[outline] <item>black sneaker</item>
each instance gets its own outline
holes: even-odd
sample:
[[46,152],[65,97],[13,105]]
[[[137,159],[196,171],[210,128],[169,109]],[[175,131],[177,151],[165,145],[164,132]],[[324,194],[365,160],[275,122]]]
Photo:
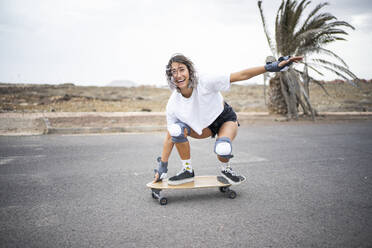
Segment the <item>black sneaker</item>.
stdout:
[[177,175],[172,177],[168,179],[168,185],[178,185],[194,181],[194,170],[192,170],[192,172],[187,171],[189,170],[183,169],[182,171],[177,174]]
[[246,178],[243,176],[239,175],[234,171],[233,171],[231,167],[229,167],[220,171],[223,177],[227,179],[230,184],[235,185],[242,183]]

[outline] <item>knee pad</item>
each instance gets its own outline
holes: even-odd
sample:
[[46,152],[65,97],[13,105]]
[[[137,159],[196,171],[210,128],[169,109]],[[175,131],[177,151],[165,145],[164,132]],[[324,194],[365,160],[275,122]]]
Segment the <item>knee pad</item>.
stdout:
[[187,132],[187,135],[190,135],[191,130],[189,126],[186,124],[182,122],[178,122],[173,124],[168,127],[168,130],[172,138],[172,141],[175,143],[179,143],[188,142],[187,137],[184,137],[184,131],[186,128]]
[[215,143],[214,152],[221,157],[226,158],[231,158],[233,157],[232,152],[232,146],[230,138],[226,137],[221,137],[217,139]]

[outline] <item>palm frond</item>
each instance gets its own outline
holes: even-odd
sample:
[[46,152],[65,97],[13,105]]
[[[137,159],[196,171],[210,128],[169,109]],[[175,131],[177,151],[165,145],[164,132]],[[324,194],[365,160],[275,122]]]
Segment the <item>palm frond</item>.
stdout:
[[358,85],[357,85],[351,80],[338,71],[330,67],[325,65],[320,65],[324,68],[332,72],[338,76],[342,78],[347,82],[353,86],[356,87],[358,87]]
[[340,62],[347,68],[349,68],[345,61],[339,56],[335,53],[330,50],[320,47],[312,47],[314,48],[309,48],[308,51],[309,54],[315,53],[318,54],[324,54],[336,59]]
[[327,14],[320,14],[312,19],[311,21],[305,24],[303,24],[302,28],[293,35],[294,39],[299,39],[303,38],[304,34],[303,36],[304,33],[314,32],[318,30],[324,30],[325,28],[326,22],[331,20],[335,18],[333,15]]
[[346,74],[354,79],[357,79],[357,76],[353,73],[347,68],[345,67],[334,63],[323,59],[314,59],[316,58],[312,59],[312,60],[321,64],[324,65],[330,66]]
[[295,10],[291,22],[293,22],[292,26],[296,27],[299,21],[302,14],[305,9],[310,3],[310,1],[304,0],[302,0]]
[[323,76],[325,75],[314,67],[315,66],[318,64],[312,64],[308,62],[298,62],[302,64],[303,64],[315,72],[321,76]]
[[344,27],[349,27],[353,29],[354,27],[346,22],[334,21],[336,22],[324,23],[318,23],[317,27],[310,28],[297,33],[294,35],[295,39],[297,42],[301,42],[301,40],[303,44],[310,44],[315,42],[316,41],[320,42],[324,41],[327,42],[331,41],[340,40],[340,39],[345,40],[345,38],[336,36],[334,35],[348,35],[348,33],[343,29],[339,28],[335,28],[335,27],[346,26]]
[[[317,113],[316,111],[312,106],[310,102],[310,96],[309,96],[301,83],[298,83],[300,88],[300,90],[302,94],[307,106],[308,106],[309,110],[310,110],[313,121],[315,120],[315,115],[317,115]],[[305,114],[306,110],[306,109],[303,103],[302,104],[300,100],[300,102],[302,107],[303,107],[304,111]],[[294,76],[296,76],[295,74]]]
[[330,97],[331,96],[328,92],[326,88],[324,87],[323,83],[319,82],[321,81],[316,80],[312,80],[312,82],[316,84],[322,88],[322,89],[327,95],[328,96]]
[[[327,95],[330,96],[330,95],[326,89],[323,84],[314,78],[308,75],[306,75],[310,78],[311,82],[316,84],[320,86]],[[304,72],[300,71],[296,69],[294,70],[302,76],[304,76]]]
[[262,22],[265,34],[267,40],[271,51],[273,55],[274,57],[275,55],[275,46],[272,40],[268,30],[267,27],[265,18],[263,13],[262,4],[262,0],[257,1],[260,12]]
[[322,34],[331,35],[339,34],[348,35],[348,34],[345,30],[341,29],[337,29],[331,28],[333,29],[324,29],[324,32],[323,30]]
[[330,43],[334,42],[338,40],[343,40],[345,41],[346,39],[342,37],[331,35],[325,34],[321,34],[323,35],[316,35],[312,37],[310,37],[306,40],[303,40],[300,46],[297,47],[296,53],[299,54],[303,54],[308,53],[308,50],[314,48],[312,47],[317,47],[324,46]]
[[324,24],[325,26],[327,22],[337,19],[336,17],[329,13],[323,13],[316,15],[314,18],[309,21],[307,25],[303,26],[304,28],[304,30],[315,28],[324,27]]
[[305,21],[304,20],[303,27],[306,27],[308,23],[311,19],[312,18],[313,18],[320,9],[330,4],[326,2],[322,3],[321,3],[316,6],[310,13]]
[[349,22],[341,21],[334,21],[332,22],[327,24],[328,27],[333,27],[342,26],[350,28],[353,30],[355,30],[355,27],[348,23]]
[[283,31],[282,30],[283,27],[280,22],[281,18],[280,18],[282,10],[284,5],[284,1],[282,0],[282,2],[278,9],[276,17],[275,26],[275,36],[276,46],[278,54],[280,54],[280,51],[282,51],[282,45],[283,43],[281,39],[282,37],[282,35],[281,35]]
[[316,37],[323,31],[322,28],[313,28],[315,29],[310,29],[294,35],[293,44],[294,47],[299,48],[303,45],[307,44],[311,44],[315,43],[316,39],[315,37]]

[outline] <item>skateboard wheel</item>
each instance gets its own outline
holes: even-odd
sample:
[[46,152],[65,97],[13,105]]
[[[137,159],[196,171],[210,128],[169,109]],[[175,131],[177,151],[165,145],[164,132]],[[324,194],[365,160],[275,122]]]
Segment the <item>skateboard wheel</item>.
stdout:
[[229,198],[232,199],[236,198],[237,195],[235,191],[231,190],[230,190],[228,194]]
[[220,192],[225,193],[227,192],[228,188],[226,187],[219,187]]
[[163,197],[161,199],[160,197],[159,203],[160,201],[160,205],[166,205],[168,201],[167,198]]
[[151,195],[153,199],[157,199],[153,191],[152,193],[151,191]]

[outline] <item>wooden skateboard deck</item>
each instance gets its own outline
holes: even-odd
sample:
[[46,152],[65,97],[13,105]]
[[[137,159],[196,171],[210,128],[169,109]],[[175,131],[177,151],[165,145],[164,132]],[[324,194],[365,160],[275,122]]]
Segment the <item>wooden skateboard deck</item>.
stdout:
[[232,185],[227,182],[227,180],[222,177],[212,176],[196,176],[193,182],[191,182],[179,185],[170,185],[168,184],[168,180],[166,179],[161,182],[159,182],[155,183],[151,182],[147,184],[147,187],[155,189],[182,189],[201,188],[222,187],[230,186]]
[[152,190],[152,198],[159,200],[161,205],[167,205],[168,199],[160,196],[160,191],[166,189],[184,189],[207,188],[212,188],[216,187],[220,189],[220,192],[225,193],[233,200],[236,196],[236,192],[230,189],[231,184],[222,176],[196,176],[193,182],[189,182],[184,184],[176,185],[168,185],[168,180],[166,179],[160,182],[152,183],[154,182],[149,182],[146,186]]

